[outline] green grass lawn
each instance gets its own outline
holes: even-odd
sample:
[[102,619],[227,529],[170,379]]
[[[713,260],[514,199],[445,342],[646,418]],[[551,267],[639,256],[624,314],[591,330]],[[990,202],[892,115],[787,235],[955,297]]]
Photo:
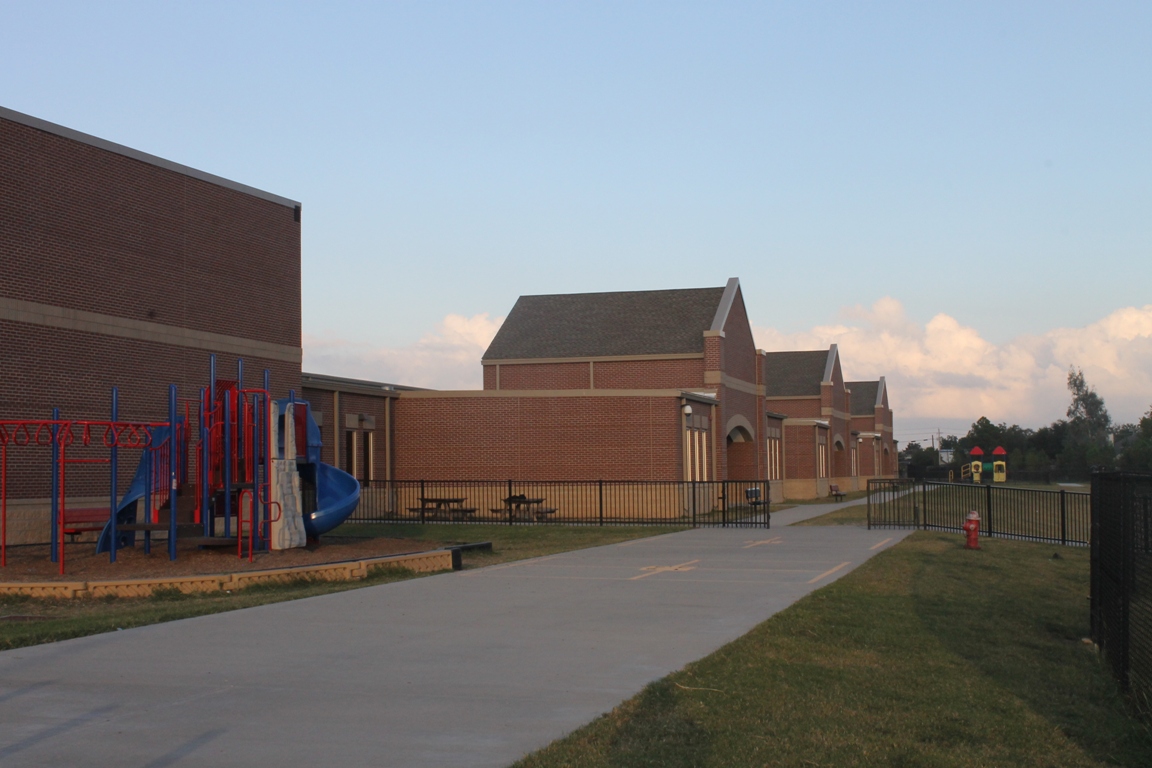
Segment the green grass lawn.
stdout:
[[814,593],[713,654],[660,681],[582,729],[517,763],[517,768],[684,766],[1152,766],[1152,732],[1135,720],[1093,648],[1080,641],[1088,632],[1088,551],[993,539],[976,552],[964,551],[960,535],[920,532],[829,586]]
[[[302,579],[286,584],[260,584],[232,592],[214,592],[185,595],[173,589],[145,598],[100,598],[48,599],[0,595],[0,650],[21,647],[225,611],[349,590],[423,576],[405,568],[377,567],[364,581],[334,582]],[[450,543],[493,542],[493,552],[471,551],[462,554],[465,569],[655,535],[678,529],[662,527],[594,527],[465,525],[382,525],[354,524],[339,527],[332,535],[378,536]]]

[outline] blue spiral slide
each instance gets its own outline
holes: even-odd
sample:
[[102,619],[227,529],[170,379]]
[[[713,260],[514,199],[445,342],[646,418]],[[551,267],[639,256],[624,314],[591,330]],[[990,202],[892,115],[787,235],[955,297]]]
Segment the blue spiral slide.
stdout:
[[[321,437],[319,428],[313,417],[310,404],[296,400],[295,407],[306,406],[307,446],[301,457],[297,459],[299,472],[304,483],[314,485],[316,492],[316,510],[304,516],[304,528],[310,538],[315,538],[334,529],[346,520],[356,510],[360,495],[360,484],[353,476],[333,466],[320,461]],[[286,399],[277,401],[282,413],[290,401]]]

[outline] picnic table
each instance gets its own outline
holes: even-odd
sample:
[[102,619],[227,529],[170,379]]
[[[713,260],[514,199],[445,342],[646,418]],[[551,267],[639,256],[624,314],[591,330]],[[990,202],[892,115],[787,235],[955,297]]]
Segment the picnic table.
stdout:
[[464,507],[467,497],[419,497],[420,506],[408,508],[408,512],[419,513],[422,519],[428,516],[438,517],[445,516],[451,519],[462,519],[472,515],[478,510],[473,507]]
[[557,512],[556,508],[543,506],[546,500],[545,498],[532,498],[521,494],[509,496],[503,499],[504,507],[490,509],[495,514],[508,513],[510,521],[514,519],[533,519],[540,521]]

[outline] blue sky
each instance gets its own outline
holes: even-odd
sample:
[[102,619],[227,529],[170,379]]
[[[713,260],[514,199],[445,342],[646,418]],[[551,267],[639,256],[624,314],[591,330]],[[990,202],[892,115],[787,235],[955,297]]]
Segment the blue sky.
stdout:
[[[719,285],[739,275],[760,345],[795,346],[836,337],[836,327],[883,335],[876,302],[898,302],[902,334],[924,345],[933,319],[943,314],[985,343],[984,358],[1027,347],[1035,368],[1027,390],[972,405],[1033,426],[1063,415],[1053,372],[1081,364],[1122,421],[1134,420],[1152,403],[1146,322],[1152,322],[1152,93],[1152,4],[1146,3],[302,3],[21,3],[0,1],[0,104],[304,202],[304,323],[307,363],[340,373],[448,386],[478,380],[477,349],[520,294]],[[909,396],[903,410],[924,423],[970,423],[962,398],[930,406],[939,378],[892,358],[893,372],[905,365]],[[1059,329],[1091,329],[1125,307],[1139,312],[1104,335],[1122,348],[1113,362],[1064,359],[1099,342],[1059,347]],[[841,344],[847,374],[864,378],[884,369],[887,353],[855,351]],[[448,349],[444,366],[403,362]],[[995,389],[1004,370],[993,365],[977,390]]]

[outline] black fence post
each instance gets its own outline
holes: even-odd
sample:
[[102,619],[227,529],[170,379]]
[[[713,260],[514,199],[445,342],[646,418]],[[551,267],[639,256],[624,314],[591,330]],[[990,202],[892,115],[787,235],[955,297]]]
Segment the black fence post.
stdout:
[[763,503],[765,527],[766,529],[770,529],[770,497],[771,485],[770,481],[765,481],[763,485]]
[[426,522],[425,491],[425,480],[420,480],[420,497],[419,501],[420,507],[420,516],[421,524],[425,524]]
[[601,478],[598,482],[598,507],[599,525],[604,526],[604,482]]
[[722,527],[727,527],[727,481],[721,481],[721,501],[722,523]]
[[1060,529],[1061,545],[1067,545],[1067,537],[1066,498],[1066,489],[1060,489]]
[[690,480],[691,506],[691,511],[692,527],[697,528],[697,480]]
[[872,499],[873,484],[873,480],[867,480],[867,504],[866,521],[867,529],[871,531],[872,525],[872,511],[873,497]]
[[510,478],[507,482],[506,508],[508,513],[508,524],[513,526],[513,505],[512,500],[513,482]]
[[[919,521],[914,517],[914,527],[921,527],[916,524],[921,521],[923,530],[927,530],[927,509],[928,493],[927,482],[922,482],[921,495],[921,505],[919,510],[916,510],[914,504],[914,515],[919,515]],[[915,490],[913,487],[913,498],[915,498]]]
[[992,485],[986,485],[986,509],[987,533],[986,535],[991,536],[993,535],[992,512]]

